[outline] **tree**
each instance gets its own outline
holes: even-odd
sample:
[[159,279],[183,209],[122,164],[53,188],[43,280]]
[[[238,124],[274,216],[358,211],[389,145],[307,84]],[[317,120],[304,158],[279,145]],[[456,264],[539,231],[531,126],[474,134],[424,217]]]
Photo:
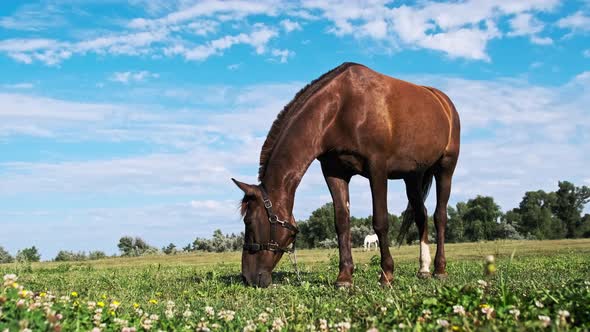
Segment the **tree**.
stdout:
[[122,256],[139,256],[149,254],[154,254],[158,252],[158,249],[148,244],[142,238],[138,237],[133,238],[129,236],[125,236],[120,238],[119,242],[118,247],[121,252]]
[[[553,209],[556,199],[555,193],[548,193],[542,190],[526,192],[518,208],[512,210],[511,219],[520,221],[515,227],[523,236],[531,235],[535,238],[540,239],[557,239],[562,238],[566,235],[566,230],[561,220],[557,218],[553,215]],[[516,214],[520,215],[517,218]]]
[[448,217],[445,234],[447,242],[452,243],[457,243],[465,241],[464,236],[465,231],[464,230],[462,215],[465,209],[465,202],[460,202],[456,204],[456,209],[451,206],[448,207]]
[[494,240],[496,233],[497,235],[498,221],[502,214],[500,208],[495,202],[493,198],[488,196],[477,196],[476,198],[468,200],[466,204],[459,209],[459,205],[457,210],[461,209],[460,214],[463,221],[464,233],[464,237],[469,241]]
[[167,255],[169,255],[176,254],[177,250],[176,249],[176,245],[175,245],[172,243],[169,244],[169,245],[162,248],[162,251]]
[[0,247],[0,264],[8,263],[12,263],[14,260],[14,259],[10,254],[9,252],[5,250],[1,245]]
[[41,255],[39,254],[38,250],[35,246],[31,246],[33,247],[23,249],[18,251],[16,256],[16,260],[20,262],[39,262],[40,260]]
[[586,186],[581,187],[577,187],[573,184],[567,181],[560,181],[558,184],[559,189],[555,193],[556,198],[552,207],[552,210],[555,216],[560,220],[566,230],[565,237],[570,238],[576,237],[577,233],[576,229],[581,226],[582,218],[581,214],[584,208],[584,205],[590,201],[590,188]]
[[319,242],[328,239],[332,239],[336,237],[336,234],[334,220],[334,208],[333,203],[327,203],[313,212],[307,221],[301,222],[299,223],[300,235],[300,243],[304,243],[304,247],[313,248],[318,246]]

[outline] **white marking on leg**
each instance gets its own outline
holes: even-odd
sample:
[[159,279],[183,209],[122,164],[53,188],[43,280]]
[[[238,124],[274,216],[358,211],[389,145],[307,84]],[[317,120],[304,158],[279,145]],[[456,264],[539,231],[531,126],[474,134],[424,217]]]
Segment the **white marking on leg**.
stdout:
[[430,270],[431,258],[428,244],[423,241],[420,241],[420,267],[419,272],[430,272]]

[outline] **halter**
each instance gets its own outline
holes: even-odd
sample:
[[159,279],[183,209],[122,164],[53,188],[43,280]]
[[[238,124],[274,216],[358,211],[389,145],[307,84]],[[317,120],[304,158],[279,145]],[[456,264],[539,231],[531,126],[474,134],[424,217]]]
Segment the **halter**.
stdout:
[[[297,227],[286,221],[278,219],[277,215],[272,211],[272,203],[264,187],[261,184],[260,188],[264,204],[270,225],[270,241],[267,243],[245,243],[242,250],[254,253],[265,250],[274,252],[291,253],[295,252],[295,244],[296,236],[299,231]],[[292,232],[295,239],[293,242],[291,247],[280,247],[278,243],[275,240],[276,226],[278,225]]]

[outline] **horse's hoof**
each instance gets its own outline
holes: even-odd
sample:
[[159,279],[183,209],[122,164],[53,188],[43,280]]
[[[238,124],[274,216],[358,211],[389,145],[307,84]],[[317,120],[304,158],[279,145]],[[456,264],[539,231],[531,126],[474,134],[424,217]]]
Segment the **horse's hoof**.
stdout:
[[351,288],[353,286],[352,282],[346,281],[338,281],[335,283],[335,287],[338,289],[344,289]]
[[440,280],[446,280],[448,277],[448,273],[444,272],[445,273],[434,273],[433,275],[435,279]]
[[431,278],[431,276],[430,272],[418,272],[417,275],[418,278],[421,279],[427,279]]

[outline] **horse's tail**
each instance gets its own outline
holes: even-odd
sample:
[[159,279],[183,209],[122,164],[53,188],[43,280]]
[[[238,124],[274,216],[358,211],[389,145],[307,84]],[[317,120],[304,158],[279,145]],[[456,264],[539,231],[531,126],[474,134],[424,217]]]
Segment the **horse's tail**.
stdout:
[[[415,220],[414,212],[409,202],[408,203],[407,207],[403,215],[402,222],[400,228],[397,239],[398,247],[401,245],[405,238],[413,221]],[[422,197],[424,202],[427,198],[432,184],[433,176],[433,172],[428,172],[424,176],[422,186]]]

